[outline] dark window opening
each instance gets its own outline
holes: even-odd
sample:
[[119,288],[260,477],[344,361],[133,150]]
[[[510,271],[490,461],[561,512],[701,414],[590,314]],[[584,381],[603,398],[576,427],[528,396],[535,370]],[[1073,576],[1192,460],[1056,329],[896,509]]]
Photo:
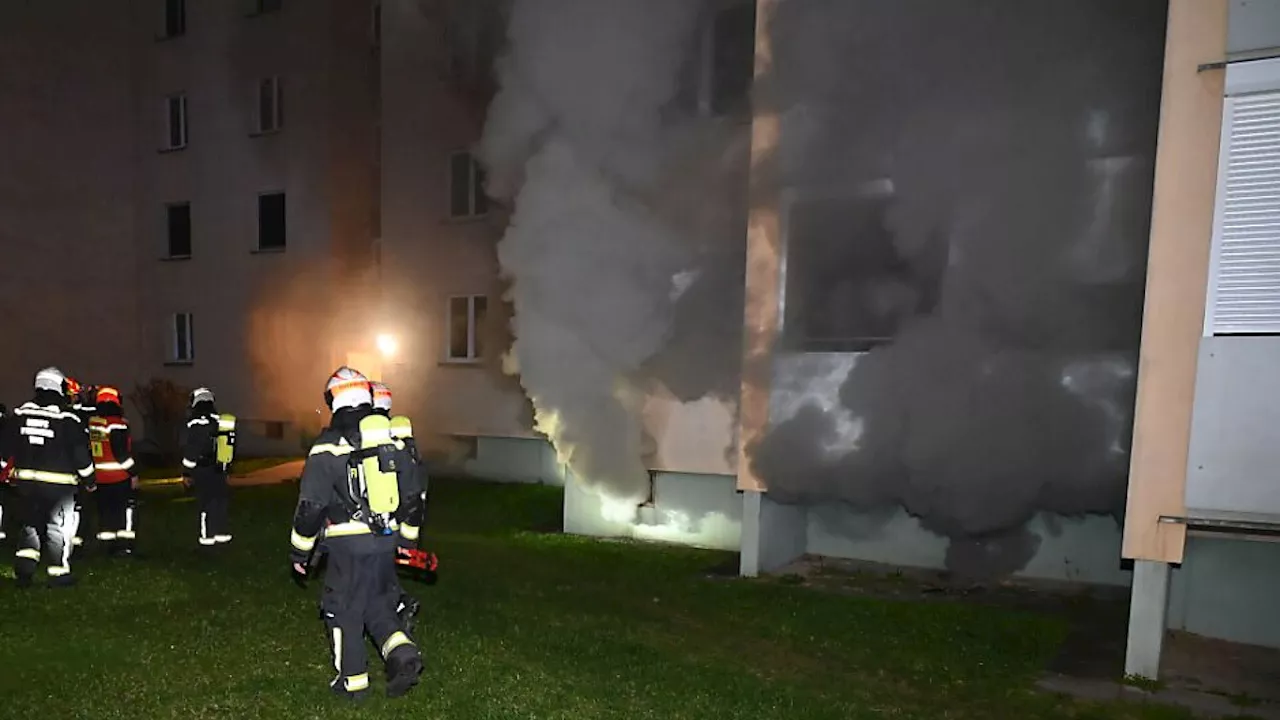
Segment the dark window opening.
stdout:
[[286,195],[282,193],[272,193],[258,196],[258,250],[284,250],[287,244],[286,211]]
[[489,199],[485,193],[485,171],[478,161],[469,152],[458,152],[451,157],[450,168],[450,217],[455,218],[467,218],[485,216],[489,210]]
[[166,0],[164,12],[164,37],[169,38],[181,36],[186,33],[186,5],[185,0]]
[[178,149],[186,146],[188,139],[187,116],[187,104],[185,95],[175,95],[166,98],[166,122],[167,132],[166,141],[168,149]]
[[266,421],[264,424],[264,437],[268,439],[277,440],[284,440],[285,423],[278,421]]
[[190,203],[179,203],[167,206],[167,253],[169,258],[181,258],[190,257],[192,253],[191,220]]
[[173,316],[174,320],[173,329],[173,348],[172,361],[180,363],[188,363],[193,361],[194,357],[193,328],[193,317],[191,313],[178,313]]
[[711,76],[710,101],[712,113],[717,115],[745,113],[749,111],[750,94],[754,77],[756,6],[754,2],[736,4],[720,11],[716,15],[711,34]]
[[809,352],[861,352],[892,341],[907,319],[932,312],[937,302],[946,255],[946,244],[934,242],[917,257],[907,258],[899,253],[886,220],[893,196],[890,191],[873,189],[835,197],[799,198],[789,205],[787,217],[784,322],[784,342],[790,350]]

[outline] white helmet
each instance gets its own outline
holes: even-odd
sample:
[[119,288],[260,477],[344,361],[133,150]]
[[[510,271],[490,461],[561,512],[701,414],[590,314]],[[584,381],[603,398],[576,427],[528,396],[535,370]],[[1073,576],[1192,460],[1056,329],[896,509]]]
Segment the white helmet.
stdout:
[[392,394],[390,388],[383,383],[375,381],[371,383],[373,394],[373,405],[375,409],[382,410],[390,412],[392,405]]
[[190,398],[190,405],[194,407],[197,404],[203,402],[215,403],[215,398],[211,390],[206,387],[200,387],[193,391]]
[[60,394],[64,394],[66,381],[65,375],[61,370],[54,366],[50,366],[39,371],[35,376],[34,385],[35,389],[40,390],[47,390],[54,391]]
[[326,385],[325,396],[326,403],[331,411],[335,411],[341,408],[352,408],[362,405],[371,405],[373,400],[371,384],[367,377],[361,373],[346,366],[342,366],[332,374]]

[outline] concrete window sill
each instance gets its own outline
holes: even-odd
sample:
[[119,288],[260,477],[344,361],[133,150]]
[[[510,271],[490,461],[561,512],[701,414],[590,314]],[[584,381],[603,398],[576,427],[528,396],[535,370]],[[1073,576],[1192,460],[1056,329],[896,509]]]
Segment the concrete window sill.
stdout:
[[256,248],[251,250],[249,254],[260,255],[284,254],[288,247],[271,247],[269,248]]
[[194,360],[179,361],[173,360],[175,361],[168,361],[164,363],[164,367],[190,367],[194,365]]
[[192,255],[170,255],[162,256],[158,259],[162,262],[177,262],[188,261],[192,259]]
[[251,131],[249,134],[249,138],[260,138],[280,135],[284,129],[282,127],[273,129]]
[[440,361],[439,365],[443,366],[458,367],[481,367],[483,363],[483,359],[480,358],[472,359],[457,358],[459,359],[445,359]]
[[181,145],[183,146],[169,147],[162,147],[157,150],[157,153],[162,154],[168,154],[181,152],[187,149],[188,145]]

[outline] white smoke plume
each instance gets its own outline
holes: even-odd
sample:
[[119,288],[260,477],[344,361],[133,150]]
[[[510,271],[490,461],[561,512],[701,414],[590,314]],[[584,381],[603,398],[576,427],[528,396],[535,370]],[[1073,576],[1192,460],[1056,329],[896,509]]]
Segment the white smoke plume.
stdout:
[[[498,252],[502,270],[510,279],[515,311],[510,371],[517,371],[535,409],[537,429],[546,434],[575,475],[625,508],[646,500],[650,480],[643,459],[644,431],[640,415],[649,369],[683,332],[673,321],[677,306],[690,297],[705,297],[707,283],[724,275],[698,272],[713,251],[698,234],[733,214],[697,203],[697,193],[672,192],[709,176],[722,182],[721,175],[706,168],[726,161],[728,134],[697,120],[677,104],[687,60],[695,46],[702,3],[691,0],[516,0],[510,10],[507,51],[499,67],[500,90],[491,105],[479,153],[488,171],[488,193],[511,200],[515,210]],[[710,305],[733,301],[733,292],[709,298]]]

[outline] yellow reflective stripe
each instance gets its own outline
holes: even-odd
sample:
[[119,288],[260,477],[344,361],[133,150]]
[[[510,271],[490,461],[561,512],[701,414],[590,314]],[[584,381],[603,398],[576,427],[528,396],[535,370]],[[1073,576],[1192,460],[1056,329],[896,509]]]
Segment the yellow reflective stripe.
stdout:
[[79,476],[83,478],[88,478],[93,476],[95,470],[94,465],[91,464],[83,468],[78,471]]
[[343,523],[330,525],[325,531],[326,537],[334,537],[351,536],[365,534],[371,534],[371,530],[368,525],[361,522],[351,521]]
[[381,655],[385,658],[393,651],[397,648],[404,645],[413,645],[412,641],[408,638],[406,634],[400,631],[396,631],[383,643],[381,650]]
[[405,539],[412,540],[419,540],[419,527],[407,524],[405,524],[400,527],[400,533]]
[[126,464],[115,462],[105,463],[95,463],[94,468],[99,471],[127,470],[132,467],[133,463],[131,461]]
[[123,539],[130,540],[135,539],[136,536],[134,531],[128,530],[124,530],[117,533],[117,539]]
[[114,540],[119,536],[114,532],[104,531],[96,534],[96,539],[101,540]]
[[26,548],[17,550],[16,557],[22,559],[26,559],[39,562],[40,557],[39,550]]
[[70,568],[63,566],[51,566],[47,568],[47,574],[52,577],[58,577],[70,574]]
[[133,458],[129,458],[121,464],[121,469],[126,470],[132,469],[135,464]]
[[[28,480],[58,484],[67,484],[72,485],[77,484],[78,480],[74,474],[22,469],[18,469],[13,472],[13,477],[22,480]],[[92,474],[92,466],[88,471]]]
[[291,533],[291,543],[293,547],[303,552],[310,552],[314,547],[316,541],[315,537],[304,537],[294,529]]
[[361,674],[346,677],[344,682],[345,688],[348,692],[355,692],[365,690],[369,687],[369,677],[366,672]]
[[183,466],[186,468],[192,469],[197,466],[195,462],[184,458],[182,461]]
[[324,444],[317,444],[313,446],[309,452],[309,456],[327,453],[337,456],[348,455],[352,452],[352,447],[347,443],[337,444],[326,443]]

